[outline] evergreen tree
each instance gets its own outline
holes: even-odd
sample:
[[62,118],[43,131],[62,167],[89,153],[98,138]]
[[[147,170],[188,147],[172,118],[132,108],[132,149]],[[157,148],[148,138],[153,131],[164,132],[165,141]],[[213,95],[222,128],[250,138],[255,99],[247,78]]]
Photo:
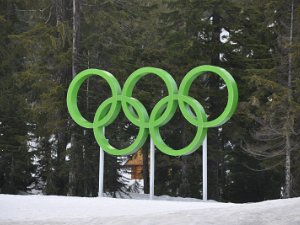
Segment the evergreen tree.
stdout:
[[0,106],[0,165],[0,193],[10,193],[15,194],[21,191],[27,191],[33,180],[31,173],[33,173],[35,168],[33,164],[33,152],[28,141],[29,135],[29,128],[26,122],[28,113],[25,100],[22,96],[22,88],[19,84],[19,77],[18,73],[22,68],[21,64],[19,63],[23,50],[22,46],[17,46],[11,38],[11,36],[15,35],[22,31],[22,24],[18,19],[16,15],[15,2],[7,1],[1,1],[0,4],[0,43],[1,47],[0,52]]
[[252,136],[255,142],[253,143],[248,143],[245,149],[251,154],[262,161],[262,165],[267,169],[272,169],[277,166],[282,168],[281,173],[284,177],[285,181],[281,183],[283,191],[278,192],[282,197],[287,198],[292,196],[292,156],[297,157],[297,153],[295,150],[299,147],[297,127],[295,122],[299,108],[299,103],[293,99],[297,95],[297,91],[294,87],[294,83],[297,77],[296,67],[294,67],[293,48],[294,45],[293,40],[294,33],[293,28],[296,23],[295,15],[295,9],[300,5],[291,0],[288,4],[278,1],[273,1],[265,11],[268,16],[265,20],[265,29],[269,29],[275,37],[274,40],[273,48],[263,49],[266,56],[272,57],[277,64],[269,64],[268,67],[256,68],[252,71],[250,80],[254,83],[256,92],[252,96],[252,101],[255,100],[255,111],[248,111],[251,118],[257,123],[255,132]]

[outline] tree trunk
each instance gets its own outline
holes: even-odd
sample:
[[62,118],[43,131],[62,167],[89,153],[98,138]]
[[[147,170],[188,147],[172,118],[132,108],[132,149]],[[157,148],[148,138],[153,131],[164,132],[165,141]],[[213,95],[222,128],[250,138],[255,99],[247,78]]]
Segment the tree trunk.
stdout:
[[65,20],[65,4],[64,0],[56,0],[55,3],[56,9],[55,7],[56,11],[56,19],[57,25],[61,22]]
[[[66,118],[68,113],[65,107],[59,109],[57,117],[58,121],[61,121],[63,125],[58,129],[57,134],[57,151],[56,170],[57,172],[55,177],[56,181],[57,194],[64,194],[65,178],[62,171],[64,167],[65,161],[65,153],[68,140],[67,135],[67,122],[69,122],[63,118]],[[56,22],[56,26],[60,26],[66,19],[65,16],[66,6],[64,0],[56,0],[55,2]],[[59,85],[66,87],[67,83],[67,68],[62,68],[57,71],[57,81]],[[66,44],[61,47],[60,51],[66,52],[68,50],[69,46]],[[60,97],[62,99],[66,99],[66,91],[64,91]],[[61,41],[65,43],[67,42]]]
[[72,55],[72,73],[73,79],[78,72],[78,62],[79,56],[78,52],[79,48],[80,30],[80,0],[73,0],[73,36]]
[[[222,141],[223,137],[223,130],[219,130],[217,127],[213,129],[209,129],[209,133],[213,133],[213,138],[209,138],[210,140],[213,139],[217,140],[216,143],[212,143],[216,149],[217,155],[213,162],[209,164],[214,173],[215,181],[212,183],[216,186],[211,188],[211,197],[217,200],[221,200],[222,198],[221,196],[223,192],[222,188],[222,184],[221,184],[224,170],[224,158],[223,160],[224,154],[224,147]],[[222,30],[221,23],[221,18],[216,8],[219,6],[215,6],[215,8],[212,14],[212,22],[213,28],[211,40],[212,45],[213,45],[211,53],[211,65],[219,66],[220,62],[220,50],[219,50],[221,30]],[[209,86],[218,89],[220,85],[220,78],[215,75],[210,76]],[[218,106],[218,98],[214,100],[214,97],[210,97],[210,103],[211,107],[210,111],[214,112],[214,111]],[[212,116],[216,116],[215,113],[211,113]]]
[[293,41],[293,33],[294,13],[294,0],[291,0],[291,7],[290,28],[289,40],[288,61],[288,107],[287,114],[288,112],[287,119],[287,132],[286,136],[285,163],[285,185],[283,198],[290,198],[291,196],[291,187],[292,189],[291,181],[291,154],[290,125],[291,115],[290,115],[292,110],[291,105],[292,107],[292,52],[291,52]]
[[285,161],[285,184],[284,193],[283,197],[286,198],[290,198],[291,196],[291,156],[290,147],[291,149],[290,140],[290,136],[288,133],[286,136],[286,144]]
[[[78,51],[79,47],[80,29],[80,0],[73,0],[73,33],[72,54],[72,77],[74,78],[76,75],[78,71]],[[76,140],[76,132],[74,128],[75,126],[74,122],[71,122],[72,126],[71,127],[72,131],[71,132],[71,147],[70,162],[71,164],[69,174],[69,195],[76,195],[77,193],[76,188],[78,176],[77,172],[78,172],[76,168],[78,167],[77,163],[79,162],[78,158],[81,157],[79,152],[75,151],[79,149],[80,149]]]

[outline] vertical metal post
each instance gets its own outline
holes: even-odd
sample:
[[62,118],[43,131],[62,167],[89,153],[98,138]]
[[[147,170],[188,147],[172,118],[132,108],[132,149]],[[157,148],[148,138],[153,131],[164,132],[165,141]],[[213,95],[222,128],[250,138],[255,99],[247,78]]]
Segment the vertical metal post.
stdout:
[[[104,152],[102,148],[103,147],[100,147],[99,162],[99,182],[98,197],[103,197],[103,189],[104,181],[103,183],[104,179]],[[105,132],[105,130],[103,127],[103,132]]]
[[154,185],[155,169],[154,171],[155,167],[155,147],[152,139],[150,136],[150,200],[153,200],[154,196]]
[[202,148],[203,160],[202,165],[203,163],[203,178],[202,176],[203,182],[203,200],[206,201],[207,201],[207,133],[203,142]]

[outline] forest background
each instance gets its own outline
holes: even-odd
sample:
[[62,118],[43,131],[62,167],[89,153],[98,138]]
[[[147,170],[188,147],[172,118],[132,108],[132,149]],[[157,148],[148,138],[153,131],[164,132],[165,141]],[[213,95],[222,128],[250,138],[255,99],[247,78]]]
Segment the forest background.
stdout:
[[[91,130],[85,130],[73,123],[66,109],[66,91],[73,77],[82,70],[92,68],[107,70],[116,76],[121,86],[133,71],[144,66],[159,67],[169,72],[179,84],[186,73],[195,66],[208,64],[223,67],[233,75],[239,87],[239,103],[237,111],[230,121],[218,128],[209,128],[208,133],[208,198],[226,202],[249,202],[300,196],[300,2],[296,0],[76,0],[42,0],[38,1],[0,0],[0,193],[14,194],[40,192],[51,195],[97,196],[98,182],[99,150]],[[200,150],[188,156],[170,157],[156,150],[156,161],[155,194],[202,198],[202,158]],[[193,83],[190,94],[203,105],[210,120],[217,117],[225,108],[227,92],[223,81],[213,74],[207,74]],[[79,107],[85,116],[91,120],[99,104],[111,95],[109,87],[102,79],[91,78],[82,85],[79,95]],[[125,194],[136,189],[122,175],[124,158],[110,156],[105,154],[105,191],[114,196],[117,192]],[[179,110],[173,119],[161,129],[162,136],[169,145],[177,149],[187,145],[195,133],[195,128],[185,120]],[[163,81],[153,75],[141,79],[132,94],[143,103],[149,112],[160,98],[166,95],[166,88]],[[106,129],[107,137],[115,147],[126,147],[139,130],[121,113],[116,121]],[[149,142],[143,147],[144,163],[144,192],[149,193],[148,160]]]

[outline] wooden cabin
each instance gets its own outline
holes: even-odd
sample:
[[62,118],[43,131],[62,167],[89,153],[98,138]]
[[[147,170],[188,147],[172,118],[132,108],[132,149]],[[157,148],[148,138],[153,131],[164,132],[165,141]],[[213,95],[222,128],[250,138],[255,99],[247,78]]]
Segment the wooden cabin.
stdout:
[[135,153],[132,157],[132,158],[127,160],[124,164],[125,167],[129,167],[131,170],[131,179],[139,179],[137,180],[143,179],[143,158],[142,149],[141,149]]

